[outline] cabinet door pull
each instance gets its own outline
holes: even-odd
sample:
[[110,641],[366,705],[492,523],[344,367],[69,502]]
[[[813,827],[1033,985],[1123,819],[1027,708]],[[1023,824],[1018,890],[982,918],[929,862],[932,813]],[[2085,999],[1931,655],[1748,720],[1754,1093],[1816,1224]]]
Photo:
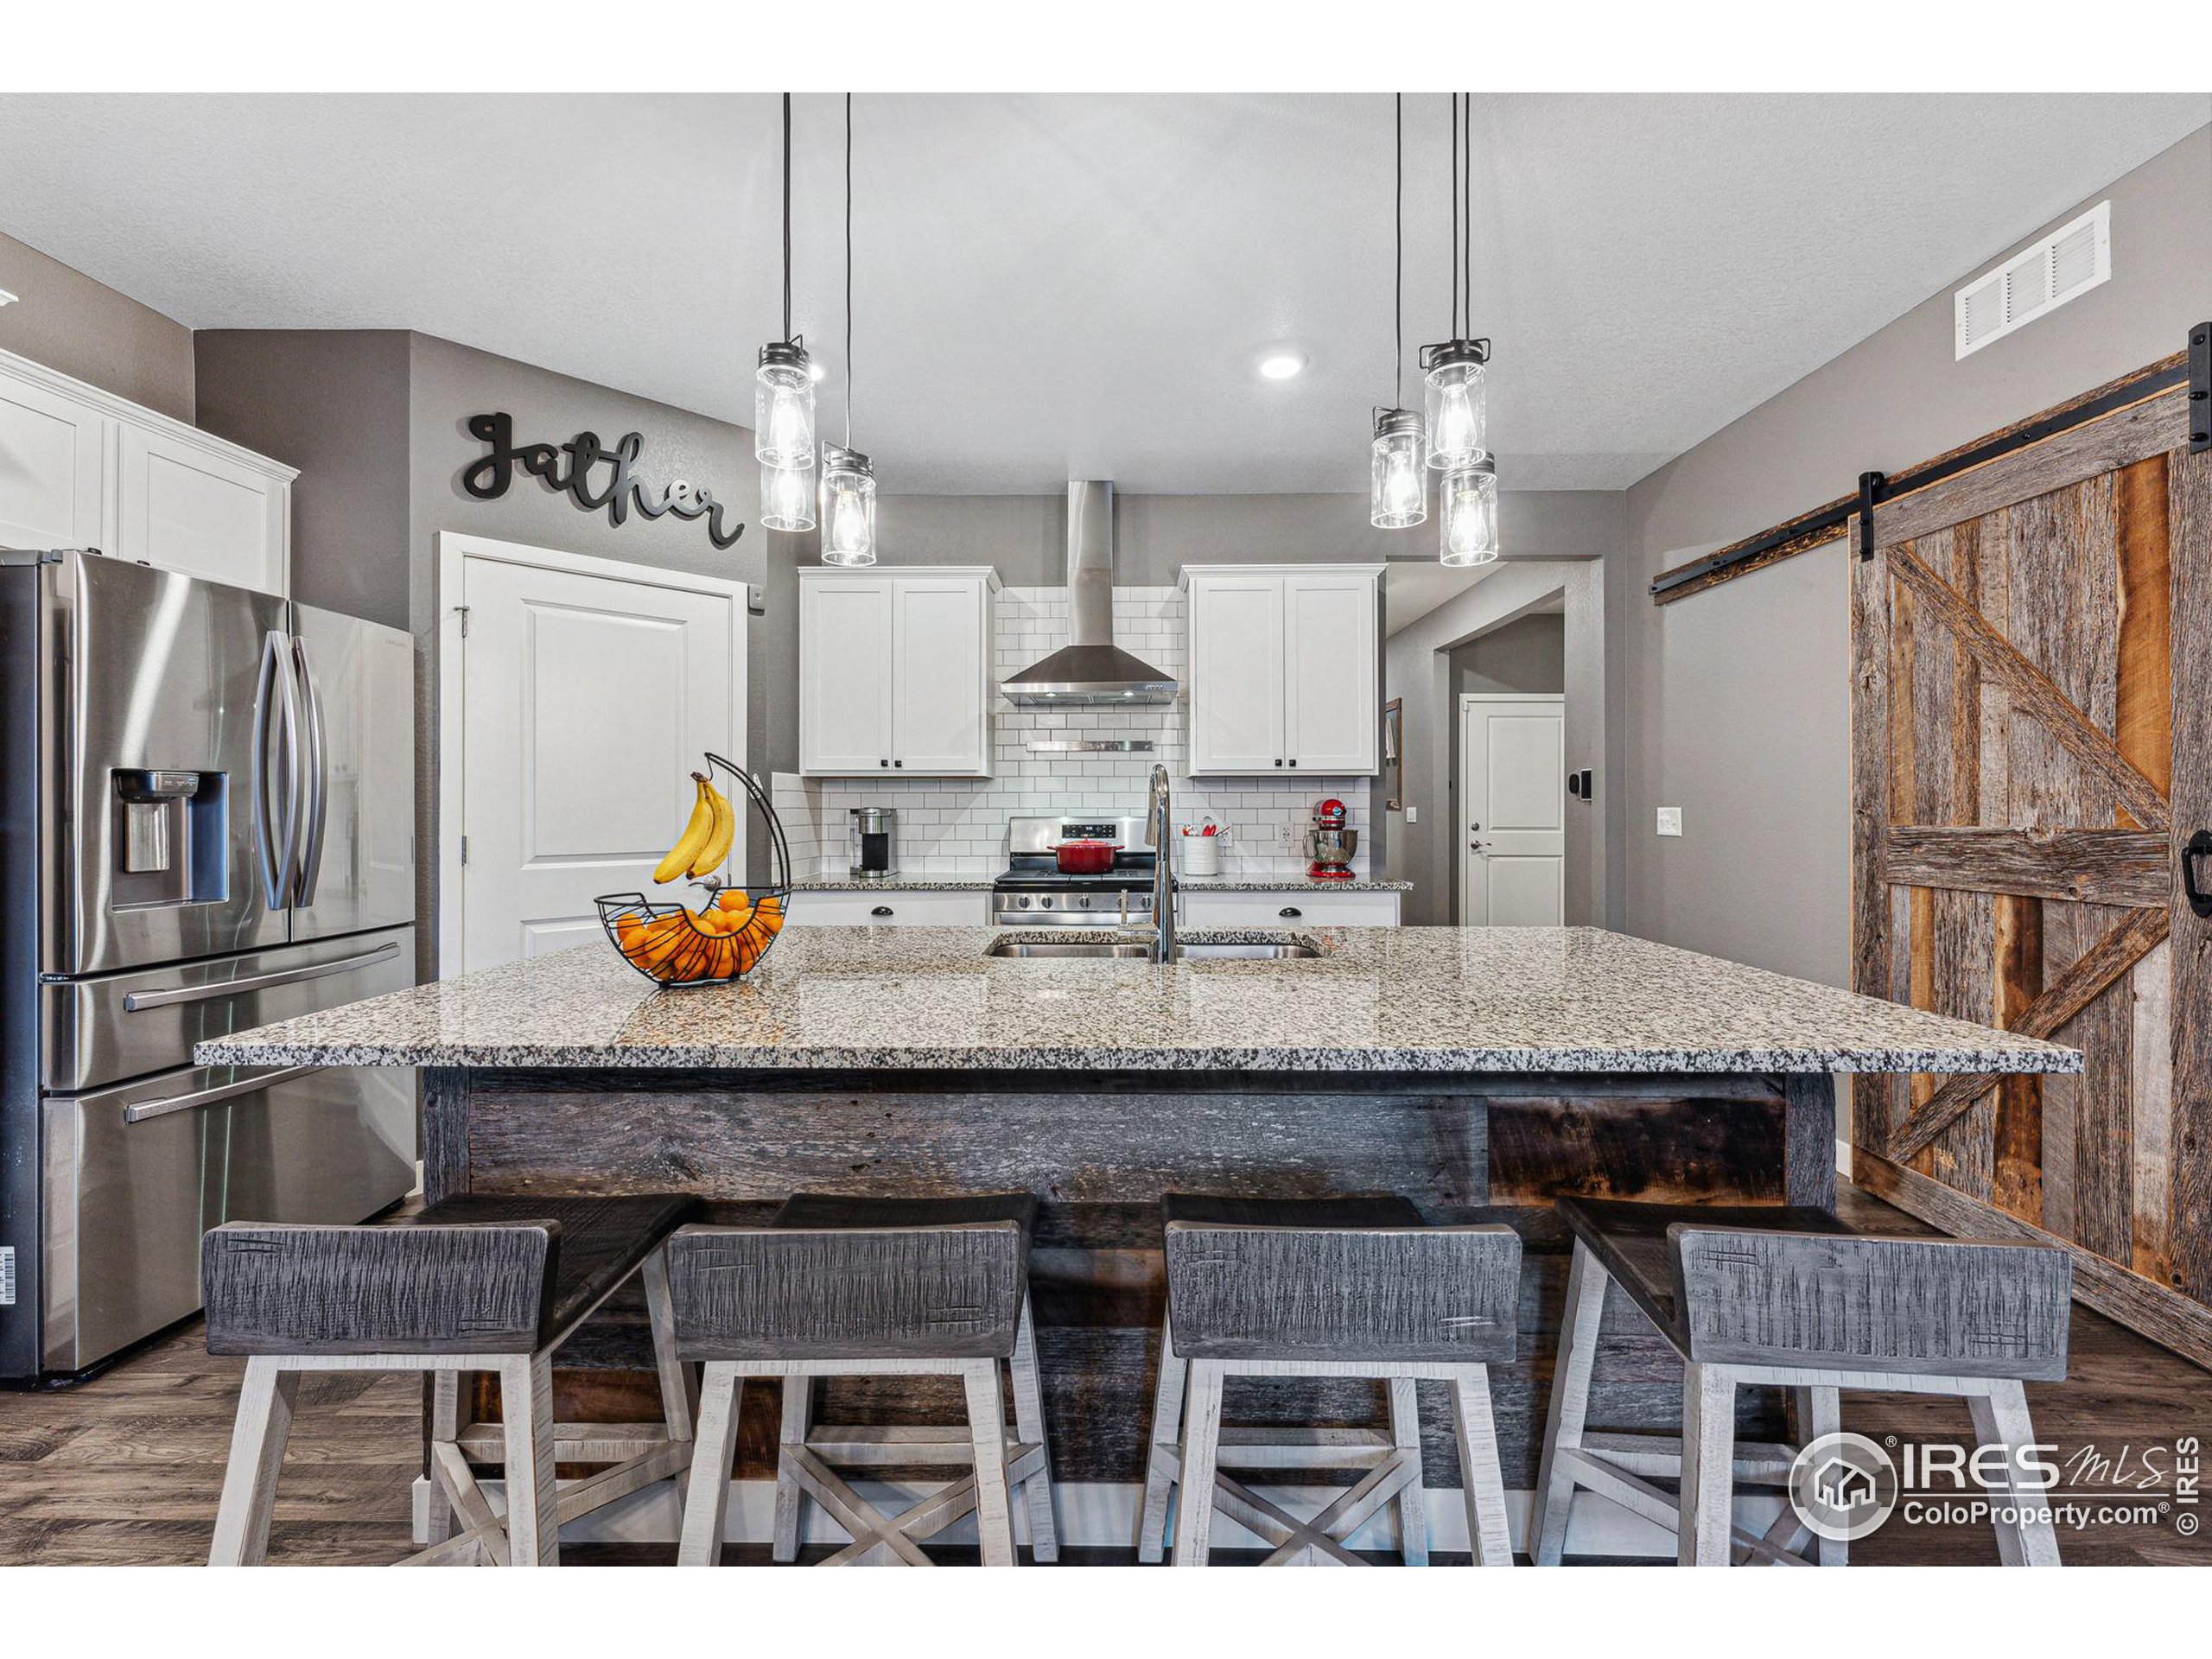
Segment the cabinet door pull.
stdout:
[[1302,910],[1296,906],[1285,906],[1279,912],[1279,916],[1285,918],[1296,918],[1302,916]]
[[1289,766],[1295,768],[1299,763],[1296,758],[1294,757],[1289,760],[1288,763]]
[[877,906],[871,910],[871,916],[877,918],[891,918],[894,913],[893,907],[887,906]]
[[888,759],[880,759],[879,763],[880,767],[888,767],[890,764]]
[[1274,763],[1275,766],[1279,768],[1284,766],[1284,760],[1281,758],[1276,758]]
[[893,761],[893,768],[903,768],[903,759],[899,759]]

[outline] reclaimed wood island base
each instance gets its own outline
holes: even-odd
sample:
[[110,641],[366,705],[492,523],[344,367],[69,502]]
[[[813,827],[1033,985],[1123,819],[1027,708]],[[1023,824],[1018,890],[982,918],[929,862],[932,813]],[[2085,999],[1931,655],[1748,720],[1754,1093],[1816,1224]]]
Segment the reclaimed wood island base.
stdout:
[[[1027,1190],[1043,1205],[1031,1268],[1048,1435],[1068,1544],[1132,1544],[1164,1307],[1160,1199],[1169,1190],[1277,1197],[1395,1192],[1436,1223],[1502,1219],[1522,1234],[1525,1258],[1517,1359],[1491,1376],[1504,1474],[1518,1526],[1535,1472],[1569,1254],[1548,1203],[1560,1193],[1691,1202],[1832,1204],[1837,1158],[1834,1069],[2064,1069],[2069,1052],[1591,930],[1512,930],[1510,941],[1446,929],[1313,931],[1325,958],[1295,964],[982,962],[986,930],[920,929],[803,936],[753,983],[657,999],[598,952],[574,951],[203,1046],[202,1057],[423,1065],[426,1195],[696,1193],[713,1220],[760,1224],[794,1191],[896,1196]],[[562,1351],[555,1414],[563,1421],[652,1421],[658,1407],[642,1303],[612,1302]],[[1680,1421],[1680,1365],[1639,1311],[1616,1297],[1597,1359],[1594,1426],[1666,1430]],[[1380,1384],[1320,1381],[1230,1382],[1229,1421],[1371,1424],[1382,1417]],[[912,1378],[820,1383],[819,1416],[853,1424],[963,1421],[957,1389]],[[734,1477],[760,1484],[732,1503],[733,1529],[763,1535],[778,1427],[774,1387],[747,1389]],[[1443,1391],[1421,1390],[1426,1484],[1446,1491],[1460,1484]],[[1593,1503],[1578,1510],[1576,1549],[1634,1550],[1638,1524]],[[625,1530],[600,1536],[674,1538],[674,1499],[648,1493]],[[1781,1402],[1745,1390],[1738,1411],[1746,1437],[1781,1438]],[[496,1417],[496,1390],[478,1387],[474,1415]]]
[[[906,1196],[1029,1190],[1042,1200],[1031,1274],[1055,1479],[1122,1489],[1106,1507],[1129,1510],[1129,1537],[1070,1537],[1074,1543],[1132,1542],[1165,1300],[1159,1201],[1167,1190],[1283,1197],[1389,1191],[1409,1198],[1432,1222],[1503,1219],[1522,1233],[1526,1262],[1517,1360],[1491,1371],[1497,1421],[1508,1490],[1532,1488],[1566,1281],[1567,1243],[1547,1202],[1558,1192],[1668,1200],[1832,1204],[1836,1157],[1834,1092],[1829,1077],[1515,1076],[1130,1075],[1094,1079],[1031,1072],[874,1075],[697,1071],[437,1069],[426,1078],[425,1185],[430,1199],[461,1192],[550,1195],[689,1192],[710,1201],[715,1219],[758,1224],[794,1190]],[[555,1376],[557,1418],[651,1420],[658,1403],[641,1303],[633,1293],[572,1340]],[[1619,1297],[1608,1311],[1592,1421],[1606,1427],[1661,1427],[1679,1421],[1681,1367],[1638,1310]],[[1231,1382],[1230,1422],[1370,1423],[1381,1420],[1381,1385],[1345,1382]],[[818,1385],[823,1420],[853,1423],[963,1421],[957,1382],[833,1379]],[[778,1417],[773,1388],[754,1383],[745,1397],[737,1479],[772,1480]],[[1451,1418],[1442,1389],[1422,1389],[1422,1429],[1428,1485],[1459,1486]],[[1746,1391],[1741,1426],[1751,1439],[1779,1439],[1778,1407]],[[475,1402],[479,1419],[497,1418],[496,1391],[484,1386]]]

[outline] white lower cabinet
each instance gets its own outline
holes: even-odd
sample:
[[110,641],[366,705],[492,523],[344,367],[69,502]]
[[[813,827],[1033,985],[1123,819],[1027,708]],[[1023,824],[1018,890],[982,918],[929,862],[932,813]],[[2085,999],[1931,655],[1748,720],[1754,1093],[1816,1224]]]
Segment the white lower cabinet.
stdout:
[[1186,927],[1396,926],[1400,921],[1400,893],[1393,889],[1327,892],[1296,889],[1269,891],[1187,891],[1182,894],[1182,925]]
[[939,891],[887,888],[867,890],[801,891],[790,895],[787,906],[788,924],[792,926],[896,925],[988,926],[992,896],[988,891]]
[[0,546],[32,550],[77,547],[259,591],[283,594],[289,591],[289,492],[297,471],[12,353],[0,352]]

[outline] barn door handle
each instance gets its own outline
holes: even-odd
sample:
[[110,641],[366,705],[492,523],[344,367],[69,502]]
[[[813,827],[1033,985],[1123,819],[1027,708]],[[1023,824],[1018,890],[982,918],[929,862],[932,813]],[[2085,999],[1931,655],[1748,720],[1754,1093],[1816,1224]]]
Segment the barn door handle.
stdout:
[[2193,834],[2183,849],[2182,873],[2185,894],[2192,911],[2200,918],[2212,918],[2212,893],[2200,888],[2196,881],[2196,861],[2202,857],[2212,857],[2212,830],[2200,829]]

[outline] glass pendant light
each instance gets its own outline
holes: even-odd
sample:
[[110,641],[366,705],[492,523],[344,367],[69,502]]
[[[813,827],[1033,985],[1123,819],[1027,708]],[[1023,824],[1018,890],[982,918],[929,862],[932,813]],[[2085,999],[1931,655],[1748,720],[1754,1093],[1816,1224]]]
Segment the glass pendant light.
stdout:
[[869,456],[837,445],[825,443],[820,489],[822,534],[820,557],[824,564],[848,566],[873,565],[876,561],[874,541],[875,482]]
[[[1424,423],[1421,413],[1400,407],[1375,410],[1370,464],[1370,522],[1376,528],[1394,529],[1417,525],[1427,518]],[[1392,397],[1399,397],[1402,386],[1402,94],[1393,102],[1396,118],[1395,215],[1394,304],[1395,353]]]
[[770,342],[760,347],[755,391],[756,456],[765,466],[804,471],[814,463],[815,392],[810,362],[803,341],[797,339]]
[[1465,566],[1489,563],[1500,556],[1497,531],[1497,486],[1494,462],[1487,458],[1454,467],[1446,471],[1441,489],[1440,511],[1443,522],[1440,561],[1446,566]]
[[1491,353],[1490,341],[1471,333],[1471,109],[1470,94],[1452,95],[1452,338],[1423,347],[1419,357],[1423,375],[1427,465],[1444,474],[1440,502],[1441,563],[1453,566],[1486,563],[1498,557],[1496,470],[1487,430],[1486,367]]
[[756,374],[754,418],[756,457],[761,463],[761,524],[767,529],[802,532],[815,527],[814,492],[810,475],[815,461],[815,401],[811,366],[803,340],[791,327],[791,98],[783,95],[783,337],[761,346]]
[[1428,465],[1440,469],[1463,466],[1488,457],[1484,369],[1490,351],[1486,340],[1456,339],[1423,348],[1421,361],[1424,374],[1424,405],[1429,437]]
[[1376,411],[1371,462],[1371,524],[1382,529],[1405,528],[1421,524],[1427,517],[1426,474],[1423,464],[1424,422],[1421,414],[1403,408]]

